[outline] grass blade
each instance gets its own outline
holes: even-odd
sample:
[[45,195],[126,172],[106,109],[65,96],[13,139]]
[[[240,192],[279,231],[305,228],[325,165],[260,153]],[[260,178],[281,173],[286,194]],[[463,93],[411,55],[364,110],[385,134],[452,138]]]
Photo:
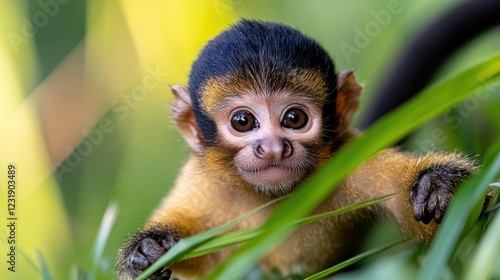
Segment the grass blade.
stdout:
[[94,268],[98,268],[100,266],[100,262],[102,258],[102,255],[110,233],[116,219],[118,212],[118,206],[116,202],[111,202],[108,206],[103,216],[103,218],[99,227],[98,233],[94,242],[92,250],[92,259]]
[[214,237],[198,247],[195,248],[181,259],[182,260],[204,255],[224,249],[238,244],[249,240],[259,235],[262,229],[259,228],[255,228],[251,229],[246,229],[230,232],[229,233]]
[[485,234],[482,238],[480,243],[475,253],[471,263],[465,268],[467,268],[464,279],[472,279],[483,280],[492,279],[490,274],[495,264],[495,260],[500,260],[500,254],[498,248],[500,248],[500,238],[498,238],[500,235],[500,215],[497,213],[489,227],[487,229]]
[[350,212],[370,206],[389,199],[396,194],[390,194],[384,196],[368,200],[363,201],[349,205],[345,207],[332,211],[311,216],[304,218],[292,223],[292,225],[297,226],[302,225],[316,221],[326,218]]
[[35,255],[40,265],[40,270],[42,275],[42,279],[45,280],[55,280],[55,279],[51,273],[48,265],[45,260],[45,259],[41,253],[42,252],[36,251],[35,250]]
[[276,209],[263,226],[263,231],[259,237],[249,241],[233,253],[231,257],[214,270],[208,279],[240,279],[267,250],[291,233],[294,227],[290,226],[290,222],[306,215],[317,205],[353,170],[367,158],[379,151],[392,145],[424,122],[438,115],[479,90],[498,81],[500,74],[500,54],[491,59],[476,66],[458,75],[444,83],[431,87],[383,118],[375,124],[361,137],[351,142],[338,152],[335,157],[298,189],[296,194],[282,204]]

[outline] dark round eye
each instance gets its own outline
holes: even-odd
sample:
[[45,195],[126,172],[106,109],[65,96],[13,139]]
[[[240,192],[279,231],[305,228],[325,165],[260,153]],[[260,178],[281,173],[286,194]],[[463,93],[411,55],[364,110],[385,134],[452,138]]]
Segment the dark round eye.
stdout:
[[258,123],[253,114],[248,111],[244,110],[240,111],[239,111],[234,114],[231,120],[231,124],[233,128],[237,131],[242,132],[246,132],[256,128],[258,128]]
[[304,127],[308,122],[308,117],[306,113],[300,109],[296,108],[295,108],[288,110],[285,114],[281,123],[283,127],[293,129],[299,129]]

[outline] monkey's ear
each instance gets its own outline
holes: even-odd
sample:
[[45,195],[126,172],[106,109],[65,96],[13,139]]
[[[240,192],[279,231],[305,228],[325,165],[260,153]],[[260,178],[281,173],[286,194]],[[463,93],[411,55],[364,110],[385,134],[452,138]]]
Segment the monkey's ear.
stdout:
[[171,89],[174,96],[174,99],[171,107],[172,109],[173,118],[180,132],[186,141],[193,150],[197,152],[201,151],[203,140],[198,126],[196,121],[194,112],[192,106],[191,98],[188,89],[182,86],[175,85],[171,87]]
[[362,90],[362,86],[358,84],[352,70],[343,71],[337,75],[337,82],[338,88],[336,109],[337,131],[345,131],[348,127],[359,104],[359,100]]

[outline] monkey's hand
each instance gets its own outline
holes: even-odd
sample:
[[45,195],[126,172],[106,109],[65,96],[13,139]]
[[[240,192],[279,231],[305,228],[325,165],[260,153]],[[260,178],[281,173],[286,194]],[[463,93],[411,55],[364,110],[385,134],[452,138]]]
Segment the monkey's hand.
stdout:
[[473,164],[463,159],[459,161],[453,162],[446,164],[440,164],[432,166],[420,172],[417,178],[410,187],[410,202],[413,206],[414,216],[417,221],[421,221],[426,225],[433,219],[438,223],[440,223],[446,210],[452,199],[456,188],[466,179],[472,174],[474,169]]
[[[118,256],[117,275],[120,279],[127,280],[136,278],[140,274],[170,249],[179,239],[177,235],[173,231],[166,229],[151,228],[139,231],[130,238],[129,242],[124,245],[119,252]],[[157,280],[166,280],[170,279],[171,271],[162,269],[157,271],[146,279]]]

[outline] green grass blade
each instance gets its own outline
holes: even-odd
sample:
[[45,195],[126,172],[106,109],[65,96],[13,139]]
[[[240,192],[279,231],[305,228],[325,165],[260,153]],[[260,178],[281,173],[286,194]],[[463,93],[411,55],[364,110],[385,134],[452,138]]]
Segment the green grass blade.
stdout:
[[203,232],[199,234],[182,239],[165,254],[152,265],[136,278],[136,280],[146,279],[147,277],[163,267],[181,259],[193,249],[212,239],[215,236],[223,232],[228,230],[242,220],[258,211],[287,197],[283,197],[268,202],[242,215],[236,219],[216,228]]
[[45,259],[42,254],[39,251],[35,251],[35,255],[40,265],[40,270],[42,275],[42,279],[45,280],[55,280],[55,279],[51,273],[48,265],[45,260]]
[[[216,236],[203,244],[197,247],[187,254],[181,260],[192,258],[210,253],[250,240],[261,233],[262,229],[260,227],[253,229],[245,229],[227,233],[227,234]],[[357,210],[368,207],[391,198],[393,194],[369,200],[358,202],[336,210],[311,216],[292,222],[293,225],[302,225],[314,222],[319,220]]]
[[448,210],[438,231],[425,258],[419,273],[418,278],[423,280],[436,279],[440,279],[442,275],[443,269],[446,266],[465,227],[467,217],[486,191],[489,184],[493,180],[500,170],[500,141],[489,150],[489,155],[495,155],[486,158],[485,164],[482,170],[475,176],[469,180],[458,189],[455,197]]
[[368,200],[363,201],[349,205],[345,207],[332,211],[324,213],[314,215],[304,218],[292,223],[293,226],[297,226],[302,225],[313,222],[330,217],[350,212],[370,206],[389,199],[396,194],[390,194],[384,196]]
[[307,280],[313,280],[322,279],[327,276],[339,271],[349,266],[357,263],[367,258],[377,254],[381,253],[402,243],[407,241],[403,239],[387,245],[379,247],[373,249],[360,254],[347,260],[329,268],[304,279]]
[[208,279],[232,279],[241,278],[267,250],[278,243],[295,229],[289,223],[308,214],[353,170],[367,158],[379,151],[393,144],[426,121],[438,115],[479,90],[498,81],[500,74],[500,54],[491,59],[476,66],[458,75],[444,83],[431,87],[383,118],[375,124],[361,137],[351,142],[338,152],[333,159],[309,179],[307,183],[299,188],[294,195],[276,209],[263,226],[263,232],[259,237],[251,240],[235,251],[229,259],[214,270]]
[[262,229],[258,228],[253,228],[251,229],[246,229],[230,232],[229,233],[214,237],[203,244],[195,248],[183,257],[181,260],[192,258],[200,256],[214,252],[236,245],[249,240],[259,235]]
[[490,274],[494,266],[496,261],[500,260],[500,250],[499,252],[500,244],[500,215],[497,213],[489,226],[486,230],[485,236],[483,236],[471,262],[466,268],[465,279],[471,279],[482,280],[493,279]]
[[29,265],[41,275],[42,275],[42,271],[41,270],[32,259],[27,256],[22,250],[19,250],[21,256],[27,261]]
[[116,202],[111,202],[108,206],[104,214],[95,240],[92,249],[92,259],[94,268],[99,268],[102,257],[103,252],[107,243],[108,238],[117,216],[118,212],[118,206]]

